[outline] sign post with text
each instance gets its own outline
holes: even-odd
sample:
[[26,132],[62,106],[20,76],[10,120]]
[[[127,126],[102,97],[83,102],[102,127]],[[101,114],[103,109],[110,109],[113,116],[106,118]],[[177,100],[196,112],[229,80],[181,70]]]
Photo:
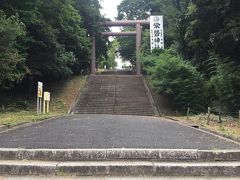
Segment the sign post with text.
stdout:
[[163,16],[150,16],[150,41],[151,51],[153,51],[155,49],[164,49],[164,38],[163,21]]
[[49,109],[50,97],[50,92],[44,92],[43,105],[43,114],[49,113]]
[[37,114],[41,114],[42,110],[42,104],[43,90],[43,83],[42,82],[38,82],[37,95]]

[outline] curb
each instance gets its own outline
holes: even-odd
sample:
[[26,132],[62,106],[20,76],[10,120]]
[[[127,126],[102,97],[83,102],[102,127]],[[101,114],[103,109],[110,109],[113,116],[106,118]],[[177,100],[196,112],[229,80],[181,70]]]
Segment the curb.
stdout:
[[160,117],[160,114],[157,107],[156,103],[153,97],[153,94],[152,94],[150,89],[144,76],[142,76],[142,79],[146,92],[152,107],[154,111],[154,113],[156,117]]
[[68,114],[74,114],[76,106],[82,95],[86,89],[88,85],[89,76],[85,76],[85,82],[83,84],[82,88],[79,89],[78,92],[74,98],[73,102],[72,102],[68,111]]
[[4,125],[1,125],[0,128],[0,134],[3,130],[4,131],[8,129],[8,126]]

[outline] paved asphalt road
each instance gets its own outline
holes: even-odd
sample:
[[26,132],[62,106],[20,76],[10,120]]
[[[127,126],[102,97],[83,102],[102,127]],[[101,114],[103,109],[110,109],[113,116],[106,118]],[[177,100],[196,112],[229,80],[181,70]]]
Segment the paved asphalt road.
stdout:
[[240,149],[238,145],[231,143],[212,135],[179,124],[174,122],[155,117],[124,116],[104,115],[74,115],[70,116],[58,118],[54,120],[42,122],[28,127],[21,128],[0,134],[0,148],[55,148],[59,149],[70,148],[141,148],[182,149]]

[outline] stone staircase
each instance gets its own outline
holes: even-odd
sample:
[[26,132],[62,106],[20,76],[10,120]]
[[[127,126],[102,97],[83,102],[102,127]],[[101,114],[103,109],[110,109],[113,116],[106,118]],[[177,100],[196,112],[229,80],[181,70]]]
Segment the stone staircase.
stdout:
[[122,70],[117,70],[115,71],[111,70],[107,70],[102,72],[99,74],[104,75],[136,75],[136,72],[132,71]]
[[151,177],[171,176],[180,178],[188,176],[193,177],[200,176],[205,178],[214,177],[223,177],[227,178],[232,177],[240,177],[240,150],[196,150],[170,149],[166,150],[162,149],[72,149],[5,149],[0,149],[0,175],[34,176],[44,175],[48,180],[48,176],[97,176],[97,177],[101,176],[138,177],[146,176]]
[[89,77],[88,84],[85,90],[81,96],[75,108],[75,114],[105,114],[128,115],[132,115],[153,116],[157,114],[154,110],[154,103],[150,99],[150,93],[147,93],[147,90],[144,84],[142,76],[130,75],[93,75]]

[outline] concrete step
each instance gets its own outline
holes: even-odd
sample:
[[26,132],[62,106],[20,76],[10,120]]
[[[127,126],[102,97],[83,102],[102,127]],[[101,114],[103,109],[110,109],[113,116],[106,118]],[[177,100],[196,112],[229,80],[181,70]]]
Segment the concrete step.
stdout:
[[113,110],[111,111],[112,110],[104,111],[99,110],[97,111],[83,110],[78,110],[74,112],[77,114],[105,114],[109,115],[107,114],[111,115],[114,114]]
[[143,116],[154,116],[154,113],[146,112],[135,112],[131,111],[133,112],[129,112],[123,111],[125,112],[118,111],[114,111],[114,114],[119,115],[132,115],[139,116],[140,113],[142,117]]
[[132,113],[147,112],[152,113],[154,112],[150,109],[142,109],[132,108],[126,109],[128,108],[122,109],[121,109],[113,107],[77,107],[79,108],[75,110],[78,111],[88,111],[86,110],[90,111],[94,111],[103,110],[101,111],[114,110],[116,112],[134,112]]
[[113,115],[111,114],[118,115],[131,115],[140,116],[138,115],[145,116],[154,116],[154,113],[144,112],[124,112],[112,111],[108,110],[110,111],[104,111],[98,110],[94,111],[86,110],[78,110],[74,112],[77,114],[106,114]]
[[129,110],[117,110],[113,108],[101,108],[103,109],[99,108],[93,108],[95,109],[91,108],[80,108],[82,109],[77,109],[76,112],[79,111],[77,112],[85,111],[83,112],[88,111],[90,112],[88,113],[92,112],[96,112],[101,111],[107,112],[108,110],[112,111],[112,110],[117,113],[130,113],[134,114],[143,113],[151,114],[154,112],[152,111],[150,112],[146,110],[147,111],[141,110],[133,110],[135,109]]
[[133,115],[154,116],[155,114],[151,103],[148,96],[141,76],[131,76],[125,75],[121,76],[109,75],[104,75],[102,76],[90,76],[86,90],[82,95],[75,108],[75,113],[84,114],[114,114],[129,115]]
[[240,176],[240,162],[174,162],[162,162],[140,161],[103,161],[67,162],[31,161],[0,161],[0,174],[15,175],[57,175],[61,176],[65,175],[88,176],[206,176],[219,176],[223,177],[234,176]]
[[91,104],[93,105],[89,104],[88,104],[86,105],[79,105],[77,109],[77,110],[82,109],[90,109],[88,110],[97,109],[113,109],[113,105],[98,104],[95,105]]
[[68,175],[85,176],[147,176],[151,177],[166,176],[179,176],[228,177],[240,177],[240,150],[199,150],[191,149],[187,150],[179,149],[71,149],[0,149],[0,175],[43,175],[64,176]]
[[149,106],[141,107],[136,106],[138,107],[134,106],[136,107],[133,106],[128,106],[130,107],[124,106],[115,106],[115,110],[124,110],[122,111],[127,110],[134,110],[139,111],[137,110],[142,111],[148,111],[152,110]]
[[216,162],[225,161],[223,162],[230,161],[240,162],[240,150],[207,150],[185,149],[123,149],[118,148],[114,149],[32,149],[4,148],[0,148],[0,160],[23,160],[46,161],[99,161],[111,161],[140,160],[149,160],[154,161],[175,162],[211,162],[218,161]]
[[140,107],[128,106],[130,107],[124,106],[115,106],[103,105],[99,104],[93,105],[89,104],[87,105],[79,105],[77,109],[77,110],[86,109],[92,110],[101,109],[113,109],[121,111],[148,111],[153,112],[151,111],[152,109],[147,106],[145,107]]
[[104,71],[106,72],[102,72],[99,74],[106,75],[128,75],[137,74],[131,71]]
[[114,100],[110,101],[109,102],[108,100],[109,104],[106,104],[106,101],[95,101],[97,102],[91,101],[83,101],[77,105],[82,106],[90,106],[92,105],[94,107],[99,105],[102,106],[111,106],[126,107],[145,107],[143,108],[148,107],[149,109],[149,107],[151,108],[149,103],[146,103],[140,104],[137,102],[130,102],[132,103],[126,102],[115,102],[115,103],[114,105]]
[[[129,112],[130,113],[122,112],[117,112],[105,111],[107,112],[101,111],[96,111],[92,112],[86,111],[79,111],[78,113],[78,111],[75,113],[80,114],[98,114],[102,115],[100,114],[105,115],[103,114],[108,115],[113,115],[111,114],[118,115],[127,115],[140,116],[139,114],[140,114],[140,113],[133,113]],[[154,116],[154,114],[148,113],[142,113],[141,114],[141,116]]]

